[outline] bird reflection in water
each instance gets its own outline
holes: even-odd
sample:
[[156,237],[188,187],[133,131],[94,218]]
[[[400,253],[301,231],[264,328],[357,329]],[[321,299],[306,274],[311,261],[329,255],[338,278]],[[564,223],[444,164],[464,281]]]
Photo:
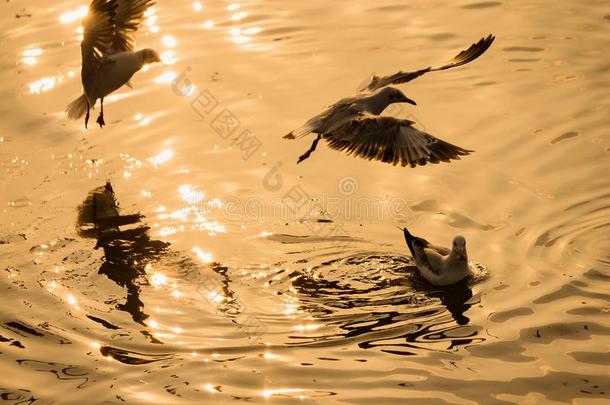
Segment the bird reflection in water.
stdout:
[[118,285],[127,289],[127,295],[125,303],[117,304],[115,308],[129,313],[135,322],[144,325],[144,321],[149,317],[144,311],[144,304],[140,298],[141,289],[140,285],[147,282],[145,277],[147,266],[158,260],[167,250],[170,244],[157,240],[152,240],[148,234],[149,228],[141,223],[143,216],[139,214],[121,215],[112,186],[108,181],[106,185],[93,190],[79,208],[78,225],[79,234],[83,237],[93,238],[97,239],[96,249],[100,248],[104,249],[104,259],[98,273],[105,275]]
[[469,287],[467,279],[462,281],[451,286],[447,287],[436,287],[437,291],[433,291],[428,294],[428,296],[439,298],[442,304],[451,314],[453,318],[458,325],[466,325],[469,323],[470,319],[463,314],[475,303],[478,302],[478,298],[473,300],[473,294],[472,289]]
[[220,313],[235,316],[243,312],[243,305],[241,305],[235,293],[230,287],[231,281],[229,272],[229,268],[218,263],[211,263],[210,268],[220,277],[215,287],[208,292],[208,296],[212,302],[216,303],[216,308]]
[[[326,262],[306,272],[297,271],[291,275],[293,286],[298,293],[300,304],[299,309],[310,313],[323,324],[340,328],[337,334],[327,334],[323,337],[308,334],[296,337],[302,344],[331,345],[337,340],[350,339],[356,341],[360,348],[376,348],[386,352],[401,355],[415,355],[424,350],[450,350],[483,341],[482,337],[478,336],[478,327],[469,325],[470,320],[465,314],[471,307],[479,302],[479,297],[474,295],[468,280],[446,287],[435,287],[426,282],[407,259],[400,258],[386,259],[399,270],[393,277],[370,279],[365,275],[354,281],[354,273],[345,268],[346,280],[326,279],[323,275],[311,276],[335,265],[335,261]],[[347,261],[347,266],[354,265],[361,267],[372,260],[370,256]],[[359,274],[366,274],[370,269],[360,268]]]

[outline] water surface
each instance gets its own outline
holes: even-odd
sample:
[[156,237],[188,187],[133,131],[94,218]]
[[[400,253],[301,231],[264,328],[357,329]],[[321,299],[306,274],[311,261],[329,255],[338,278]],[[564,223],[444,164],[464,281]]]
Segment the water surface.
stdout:
[[[1,3],[0,104],[0,397],[10,403],[122,403],[199,403],[207,400],[294,403],[605,403],[610,391],[608,298],[610,278],[609,37],[610,9],[606,1],[374,1],[258,1],[158,2],[138,35],[138,46],[157,48],[166,63],[135,75],[133,90],[126,88],[107,99],[105,130],[65,120],[63,107],[80,94],[79,20],[84,1]],[[477,152],[455,163],[408,169],[350,158],[321,146],[304,164],[294,164],[310,142],[289,142],[280,138],[326,105],[353,92],[371,75],[438,64],[490,32],[498,37],[489,52],[467,67],[428,75],[401,87],[419,106],[395,107],[388,113],[415,121],[421,129]],[[417,277],[397,226],[405,226],[437,243],[448,244],[456,233],[466,236],[471,259],[481,264],[470,281],[446,289],[434,289]]]

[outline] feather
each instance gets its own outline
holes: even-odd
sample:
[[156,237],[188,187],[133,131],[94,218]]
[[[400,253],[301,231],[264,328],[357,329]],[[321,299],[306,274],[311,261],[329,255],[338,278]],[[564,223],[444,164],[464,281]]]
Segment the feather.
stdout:
[[438,71],[460,66],[464,65],[476,59],[484,53],[491,45],[495,38],[492,34],[487,37],[483,38],[458,54],[447,63],[438,67],[430,67],[410,72],[401,72],[391,75],[382,77],[374,76],[371,80],[361,91],[373,91],[392,84],[400,84],[408,82],[422,75],[431,71]]
[[459,160],[461,156],[470,154],[472,150],[467,150],[439,139],[412,126],[412,121],[399,119],[391,117],[381,117],[368,114],[361,114],[355,118],[331,132],[324,134],[324,138],[327,142],[330,148],[369,160],[377,160],[394,165],[407,166],[413,167],[430,163],[448,162],[452,160]]
[[65,111],[67,115],[68,119],[76,120],[80,118],[86,114],[89,108],[86,95],[82,93],[82,95],[72,102],[67,106]]

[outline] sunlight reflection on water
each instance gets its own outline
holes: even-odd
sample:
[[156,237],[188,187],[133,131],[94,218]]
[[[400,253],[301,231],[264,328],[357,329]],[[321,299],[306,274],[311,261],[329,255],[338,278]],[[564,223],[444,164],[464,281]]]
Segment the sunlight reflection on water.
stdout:
[[[194,402],[238,398],[254,401],[394,401],[499,402],[604,400],[609,388],[602,337],[608,335],[608,168],[607,115],[602,103],[607,75],[604,68],[606,12],[596,1],[582,9],[578,2],[433,4],[355,1],[338,8],[315,2],[188,2],[158,3],[148,10],[135,47],[157,48],[164,65],[148,66],[133,78],[134,89],[124,88],[108,97],[109,126],[84,130],[81,122],[65,122],[62,109],[80,90],[79,42],[87,8],[73,0],[49,10],[7,2],[1,20],[8,25],[0,91],[25,93],[20,99],[6,96],[2,104],[6,118],[0,126],[0,256],[4,307],[0,311],[0,343],[5,374],[0,395],[58,402],[84,402],[94,395],[102,401]],[[281,136],[334,100],[353,92],[366,76],[434,64],[491,30],[499,37],[486,56],[467,67],[425,77],[404,87],[419,105],[390,112],[411,118],[426,130],[472,147],[477,152],[460,162],[413,170],[392,168],[320,149],[312,162],[294,165],[306,142],[282,142]],[[471,257],[481,263],[469,283],[445,289],[432,288],[416,274],[396,225],[408,225],[438,243],[449,243],[454,234],[466,234]],[[293,186],[307,191],[306,205],[324,201],[324,210],[292,212],[281,203]],[[193,112],[192,96],[208,90],[218,102],[218,109],[206,117]],[[252,158],[244,159],[237,137],[245,127],[264,144]],[[237,132],[216,131],[214,125],[222,109],[239,123]],[[265,177],[279,180],[279,192],[266,187]],[[175,81],[186,71],[190,85],[177,87]],[[337,186],[348,177],[354,181],[351,191]],[[483,379],[476,370],[495,370]]]

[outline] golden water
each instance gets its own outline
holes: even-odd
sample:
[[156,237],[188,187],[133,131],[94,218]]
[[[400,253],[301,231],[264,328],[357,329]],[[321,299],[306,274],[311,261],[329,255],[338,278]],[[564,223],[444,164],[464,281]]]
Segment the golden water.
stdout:
[[[106,129],[66,121],[62,108],[80,94],[79,21],[84,1],[1,2],[0,9],[0,397],[11,403],[169,403],[246,400],[279,403],[606,403],[610,389],[610,305],[610,117],[610,8],[607,1],[339,1],[159,1],[138,35],[138,46],[158,49],[166,63],[136,74],[132,85],[106,100]],[[346,157],[321,145],[307,162],[294,164],[311,141],[286,141],[280,137],[335,100],[352,94],[369,75],[439,64],[489,32],[498,36],[487,54],[466,67],[427,75],[400,88],[419,105],[396,107],[389,113],[411,119],[430,133],[477,152],[455,163],[408,169]],[[470,258],[481,265],[470,284],[442,290],[432,289],[415,276],[398,225],[445,245],[458,233],[467,237]],[[109,239],[86,230],[90,191],[103,200],[105,181],[111,181],[122,215],[142,214]]]

